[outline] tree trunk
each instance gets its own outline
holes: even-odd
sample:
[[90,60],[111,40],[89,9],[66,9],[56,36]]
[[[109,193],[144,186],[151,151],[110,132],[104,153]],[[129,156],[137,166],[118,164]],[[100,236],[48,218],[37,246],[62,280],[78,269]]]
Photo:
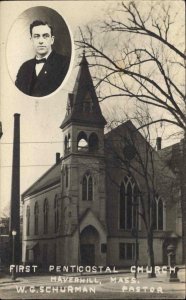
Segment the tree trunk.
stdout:
[[149,231],[147,235],[148,252],[148,266],[152,268],[152,272],[150,273],[148,273],[148,277],[151,278],[157,277],[156,276],[155,271],[154,258],[153,243],[153,232],[151,231]]

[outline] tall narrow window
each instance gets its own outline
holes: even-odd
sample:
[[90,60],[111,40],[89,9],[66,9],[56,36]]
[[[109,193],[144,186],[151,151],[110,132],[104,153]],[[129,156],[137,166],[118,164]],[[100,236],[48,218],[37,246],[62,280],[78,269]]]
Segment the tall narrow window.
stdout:
[[120,228],[125,228],[125,214],[126,216],[125,209],[125,190],[124,183],[122,183],[120,189]]
[[36,201],[34,209],[34,234],[37,235],[38,233],[38,224],[39,210],[38,204]]
[[68,140],[67,136],[65,136],[64,145],[64,149],[65,155],[67,153],[68,145]]
[[[136,256],[136,245],[133,243],[119,243],[119,258],[122,260],[134,260]],[[137,253],[137,258],[138,256],[138,251]]]
[[55,196],[54,203],[54,227],[55,233],[57,233],[59,229],[59,209],[60,203],[58,198],[57,200],[57,196]]
[[98,137],[95,133],[92,133],[89,138],[89,151],[93,152],[98,150],[99,146],[99,142]]
[[93,199],[93,180],[91,175],[90,174],[86,174],[83,176],[82,187],[82,200],[85,201],[92,201]]
[[163,202],[161,198],[159,198],[158,205],[158,228],[159,230],[163,230]]
[[164,207],[163,202],[160,196],[156,196],[155,200],[154,211],[154,215],[151,211],[151,215],[153,218],[153,226],[154,230],[163,230],[164,228],[163,229],[164,212]]
[[43,207],[44,215],[44,232],[45,234],[48,233],[48,203],[47,199],[45,199],[44,204],[44,209]]
[[26,209],[26,235],[29,236],[30,234],[30,206],[28,205]]
[[48,262],[48,245],[47,244],[43,244],[43,263],[45,266]]
[[68,153],[70,151],[71,145],[71,137],[69,132],[68,136],[68,140],[67,147]]
[[65,170],[65,186],[68,187],[69,176],[68,172],[68,168],[66,165]]
[[128,176],[124,178],[124,182],[121,183],[120,190],[120,194],[119,217],[120,215],[119,225],[121,229],[131,230],[131,229],[136,227],[137,221],[137,208],[139,196],[138,188],[137,188],[135,183],[132,179],[132,178]]

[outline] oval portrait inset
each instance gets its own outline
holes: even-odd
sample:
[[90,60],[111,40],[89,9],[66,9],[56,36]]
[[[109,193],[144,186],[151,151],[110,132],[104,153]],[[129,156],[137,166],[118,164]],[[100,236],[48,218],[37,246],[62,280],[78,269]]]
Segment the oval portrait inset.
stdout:
[[58,89],[63,83],[69,69],[72,53],[72,42],[69,29],[61,15],[54,10],[50,8],[42,6],[38,6],[30,8],[25,11],[17,18],[10,31],[7,44],[7,59],[9,72],[12,79],[18,89],[25,94],[34,97],[43,97],[49,95]]

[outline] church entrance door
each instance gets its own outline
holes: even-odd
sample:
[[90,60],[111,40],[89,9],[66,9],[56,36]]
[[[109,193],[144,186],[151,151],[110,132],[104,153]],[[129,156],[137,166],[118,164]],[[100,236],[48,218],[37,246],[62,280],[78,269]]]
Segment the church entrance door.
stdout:
[[93,227],[94,226],[88,225],[82,231],[80,235],[80,249],[81,265],[86,265],[90,266],[97,265],[98,259],[98,258],[100,255],[100,246],[99,235],[98,231]]
[[86,265],[91,266],[95,265],[95,248],[94,244],[82,244],[81,247],[81,264],[85,266]]

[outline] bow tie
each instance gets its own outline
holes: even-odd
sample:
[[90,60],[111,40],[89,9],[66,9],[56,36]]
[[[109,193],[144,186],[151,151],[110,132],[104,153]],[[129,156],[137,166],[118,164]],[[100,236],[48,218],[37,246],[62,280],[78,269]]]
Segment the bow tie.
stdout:
[[42,58],[44,59],[38,59],[40,60],[36,59],[36,64],[43,63],[47,62],[46,61],[46,58]]

